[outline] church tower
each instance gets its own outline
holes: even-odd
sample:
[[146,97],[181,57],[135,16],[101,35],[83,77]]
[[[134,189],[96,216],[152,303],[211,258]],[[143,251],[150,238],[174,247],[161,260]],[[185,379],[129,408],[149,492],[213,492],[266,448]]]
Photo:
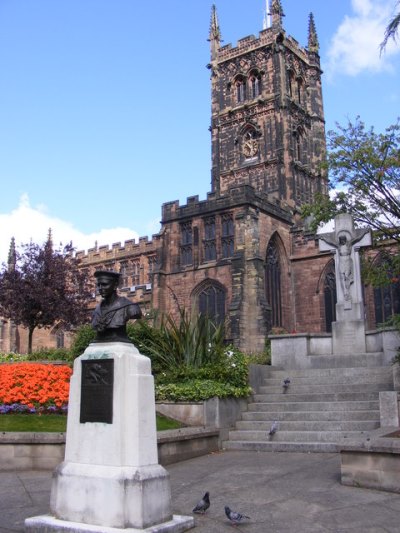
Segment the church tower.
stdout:
[[258,38],[251,35],[240,40],[235,48],[230,45],[221,46],[221,34],[215,6],[213,5],[209,37],[211,52],[210,60],[212,100],[211,126],[212,148],[212,190],[218,195],[225,195],[231,187],[246,184],[252,186],[258,192],[266,195],[268,201],[293,210],[311,201],[316,192],[327,192],[327,180],[321,167],[325,152],[325,137],[318,39],[312,14],[309,19],[308,46],[304,48],[294,39],[286,34],[283,25],[284,12],[280,0],[272,0],[269,16],[270,26],[261,31]]

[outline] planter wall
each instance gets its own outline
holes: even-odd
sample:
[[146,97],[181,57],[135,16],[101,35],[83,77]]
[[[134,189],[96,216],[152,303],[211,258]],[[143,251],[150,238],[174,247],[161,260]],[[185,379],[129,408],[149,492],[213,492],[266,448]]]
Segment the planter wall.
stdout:
[[[64,460],[65,444],[65,434],[47,433],[14,433],[10,432],[0,434],[0,471],[32,470],[53,470]],[[181,428],[183,429],[163,431],[157,433],[159,464],[166,465],[213,452],[219,450],[219,431],[215,429],[193,428]]]

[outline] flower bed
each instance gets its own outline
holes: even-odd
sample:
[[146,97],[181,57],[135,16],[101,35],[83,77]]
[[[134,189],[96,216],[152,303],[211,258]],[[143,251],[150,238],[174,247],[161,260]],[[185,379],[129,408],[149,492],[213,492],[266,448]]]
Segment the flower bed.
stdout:
[[0,365],[0,414],[25,413],[66,413],[69,393],[69,383],[72,372],[71,367],[64,365],[56,365],[36,363],[12,363]]

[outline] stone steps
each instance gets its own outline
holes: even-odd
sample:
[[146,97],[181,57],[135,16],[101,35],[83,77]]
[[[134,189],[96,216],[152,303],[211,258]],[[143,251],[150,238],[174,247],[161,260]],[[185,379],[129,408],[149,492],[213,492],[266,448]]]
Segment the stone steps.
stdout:
[[[343,421],[343,411],[295,411],[291,412],[287,411],[269,411],[269,415],[267,419],[266,412],[253,411],[251,412],[247,411],[242,413],[242,421],[271,421],[276,420],[280,421],[284,420],[289,421],[319,421],[323,422],[330,421],[334,422],[339,421]],[[378,421],[380,416],[379,409],[374,410],[352,411],[346,412],[346,421],[358,421],[369,420]]]
[[237,422],[236,429],[240,431],[269,431],[270,427],[274,420],[279,420],[279,431],[345,431],[371,431],[378,428],[379,424],[376,419],[368,420],[350,420],[344,421],[340,419],[335,421],[307,420],[297,420],[291,421],[286,419],[286,417],[281,421],[277,418],[271,418],[270,420],[254,421],[244,421],[244,420]]
[[281,442],[271,441],[267,442],[255,441],[252,442],[248,441],[233,441],[229,440],[229,441],[224,442],[224,448],[228,450],[267,452],[298,452],[331,453],[336,452],[340,449],[337,443],[318,442],[313,443],[309,442]]
[[335,401],[337,402],[329,401],[324,402],[322,401],[314,402],[310,401],[306,402],[299,401],[285,402],[280,402],[266,403],[268,402],[248,403],[248,411],[261,411],[265,412],[278,411],[328,411],[332,410],[346,412],[350,410],[354,411],[359,410],[379,410],[379,400],[377,396],[376,401]]
[[[373,366],[380,358],[380,354],[374,354],[372,361],[369,355],[357,354],[356,360],[364,365],[347,367],[338,365],[345,360],[349,363],[349,356],[328,358],[332,360],[334,367],[288,370],[270,367],[267,371],[265,378],[257,393],[252,398],[236,427],[229,432],[229,440],[224,443],[224,448],[235,450],[331,452],[338,450],[341,442],[361,436],[365,436],[380,427],[379,392],[393,390],[393,380],[391,366]],[[273,421],[278,421],[279,427],[274,435],[269,436],[268,432]],[[282,384],[285,377],[290,377],[291,382],[288,388],[284,389]],[[351,356],[352,364],[355,357]]]
[[248,441],[258,441],[291,442],[337,442],[344,438],[356,437],[360,435],[360,431],[287,431],[279,429],[274,435],[270,436],[268,435],[268,431],[261,431],[249,430],[245,431],[235,430],[230,437],[229,441],[239,441],[243,442]]
[[[329,393],[344,393],[367,392],[378,392],[392,386],[392,382],[388,380],[385,382],[381,381],[372,383],[357,383],[353,384],[351,383],[339,384],[329,383],[313,385],[312,389],[314,393],[324,392]],[[258,392],[260,394],[273,394],[306,393],[310,391],[310,384],[303,384],[299,381],[292,382],[285,390],[280,383],[276,384],[276,380],[268,380],[275,382],[261,386]]]
[[254,403],[278,403],[301,402],[320,402],[353,401],[359,402],[366,401],[374,401],[377,397],[377,391],[365,392],[348,392],[326,393],[321,392],[297,393],[292,391],[287,393],[271,394],[257,394],[253,396]]

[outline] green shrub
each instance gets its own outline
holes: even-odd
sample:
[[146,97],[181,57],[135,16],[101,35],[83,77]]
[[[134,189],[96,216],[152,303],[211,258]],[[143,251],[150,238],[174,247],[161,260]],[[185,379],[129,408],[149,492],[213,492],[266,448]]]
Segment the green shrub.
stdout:
[[231,397],[239,398],[240,397],[247,397],[251,392],[250,386],[240,387],[236,387],[228,383],[223,383],[211,380],[194,379],[180,383],[173,383],[156,385],[155,389],[157,401],[201,401],[216,397],[222,398]]
[[70,355],[72,360],[81,355],[92,341],[95,339],[96,333],[94,329],[89,325],[81,325],[77,330],[74,337],[70,350]]
[[191,316],[184,310],[180,310],[179,317],[176,321],[171,315],[156,316],[153,320],[152,328],[157,330],[154,335],[148,336],[144,342],[146,351],[151,358],[156,368],[166,370],[183,366],[199,368],[218,359],[224,348],[224,325],[217,325],[206,316],[200,314]]
[[228,384],[237,387],[246,387],[248,380],[248,367],[245,355],[234,347],[228,345],[224,351],[215,358],[215,362],[205,364],[202,368],[197,368],[186,366],[174,367],[169,370],[165,370],[156,376],[156,380],[157,384],[182,383],[197,379],[200,380],[209,380]]
[[27,360],[30,361],[71,361],[71,355],[70,351],[64,348],[45,348],[43,347],[38,349],[27,355]]
[[25,354],[20,354],[12,352],[7,353],[3,352],[0,352],[0,363],[1,363],[22,362],[27,360],[28,356]]

